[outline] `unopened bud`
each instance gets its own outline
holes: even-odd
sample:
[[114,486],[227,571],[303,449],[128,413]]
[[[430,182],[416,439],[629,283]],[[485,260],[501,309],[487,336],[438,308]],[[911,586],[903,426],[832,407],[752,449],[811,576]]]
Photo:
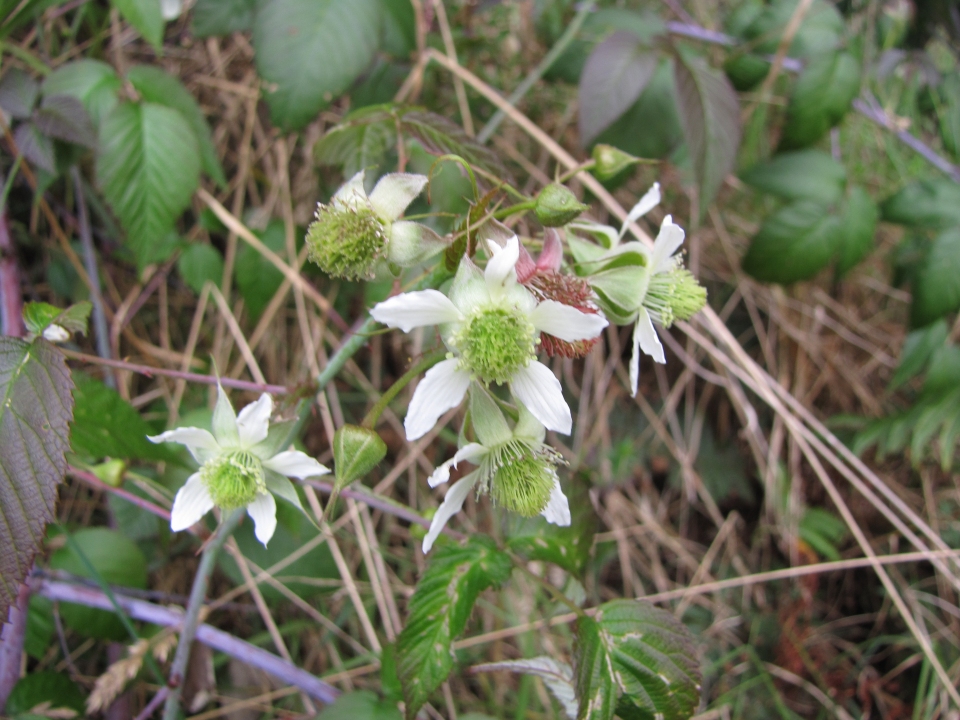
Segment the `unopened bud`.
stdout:
[[339,489],[364,476],[374,468],[386,456],[387,446],[375,431],[355,425],[346,425],[335,431],[333,449],[335,465],[334,469],[337,489]]
[[566,187],[557,183],[552,183],[543,189],[537,198],[534,209],[537,219],[546,227],[557,227],[565,225],[573,220],[586,210],[587,206],[579,202],[573,193]]
[[640,159],[610,145],[599,144],[594,147],[592,154],[595,165],[592,170],[593,174],[602,181],[608,181],[629,167],[640,162]]

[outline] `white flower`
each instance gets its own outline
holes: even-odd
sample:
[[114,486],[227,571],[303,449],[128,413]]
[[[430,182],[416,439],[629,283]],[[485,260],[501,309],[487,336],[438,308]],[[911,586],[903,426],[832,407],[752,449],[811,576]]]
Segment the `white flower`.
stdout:
[[272,413],[272,398],[264,393],[256,402],[246,405],[237,416],[222,387],[218,386],[218,396],[213,415],[212,432],[196,427],[177,428],[149,438],[153,443],[172,442],[184,444],[201,467],[199,471],[190,476],[175,497],[171,514],[171,529],[176,532],[190,528],[215,506],[227,509],[245,507],[254,522],[256,537],[266,546],[276,528],[276,505],[272,492],[300,507],[299,497],[288,477],[304,479],[329,473],[329,469],[304,453],[296,450],[281,451],[278,446],[285,438],[289,428],[283,424],[270,428],[269,418]]
[[408,332],[415,327],[439,325],[443,340],[454,356],[431,368],[416,388],[405,421],[407,440],[417,439],[429,431],[444,412],[460,404],[473,378],[485,383],[508,383],[515,398],[549,429],[569,435],[572,424],[571,412],[564,399],[559,381],[547,367],[536,360],[536,349],[540,331],[567,341],[591,339],[598,336],[608,322],[601,315],[585,313],[551,299],[539,303],[529,291],[517,282],[515,267],[519,257],[519,239],[513,235],[503,247],[490,243],[491,256],[483,273],[468,259],[462,260],[448,297],[435,289],[400,294],[376,305],[370,313],[379,322]]
[[328,205],[319,204],[315,220],[308,229],[306,240],[310,250],[310,259],[332,276],[356,279],[372,277],[387,263],[402,267],[409,267],[425,260],[443,249],[446,245],[437,234],[422,224],[398,219],[409,205],[422,191],[428,181],[427,176],[405,173],[392,173],[383,176],[368,196],[364,187],[364,171],[361,170],[337,191]]
[[448,482],[451,468],[464,461],[477,465],[477,469],[462,478],[452,486],[434,516],[423,542],[423,552],[427,554],[451,517],[459,511],[470,492],[476,488],[478,493],[489,491],[495,502],[528,517],[540,514],[549,522],[561,526],[570,526],[571,518],[568,501],[561,489],[555,466],[563,460],[551,447],[544,445],[545,427],[522,406],[517,424],[512,431],[495,402],[484,389],[474,385],[471,391],[471,416],[478,440],[459,449],[455,456],[437,467],[427,482],[432,487]]

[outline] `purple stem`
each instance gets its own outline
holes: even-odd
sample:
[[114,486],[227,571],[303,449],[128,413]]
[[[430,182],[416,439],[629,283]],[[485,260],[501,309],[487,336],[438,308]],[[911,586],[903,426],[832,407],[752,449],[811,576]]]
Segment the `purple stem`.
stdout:
[[20,678],[22,650],[26,627],[27,613],[27,607],[30,595],[30,588],[25,584],[20,586],[16,603],[12,604],[9,611],[9,622],[4,626],[0,640],[0,713],[4,709],[8,696]]
[[[269,652],[206,624],[202,624],[197,629],[195,639],[215,650],[226,654],[272,675],[285,684],[297,687],[323,703],[331,703],[341,694],[337,689],[306,671]],[[111,600],[98,590],[43,578],[36,586],[36,592],[52,600],[75,603],[90,607],[113,611]],[[182,612],[125,596],[121,594],[114,594],[118,605],[134,619],[168,627],[178,627],[183,623],[184,617]]]
[[67,473],[79,479],[98,490],[111,493],[130,502],[144,510],[169,521],[171,516],[169,511],[122,488],[112,486],[104,482],[94,474],[68,465]]
[[135,720],[148,720],[160,706],[164,701],[169,691],[169,689],[164,685],[156,694],[140,713],[136,716]]

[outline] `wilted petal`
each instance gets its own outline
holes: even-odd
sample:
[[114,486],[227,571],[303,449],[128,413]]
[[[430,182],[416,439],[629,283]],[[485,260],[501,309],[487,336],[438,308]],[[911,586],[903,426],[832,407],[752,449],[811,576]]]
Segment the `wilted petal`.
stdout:
[[538,270],[547,271],[559,271],[563,257],[563,246],[559,232],[556,228],[547,228],[544,233],[544,240],[542,249],[537,261],[536,266]]
[[364,186],[364,180],[365,170],[360,170],[346,183],[337,191],[331,200],[331,205],[340,205],[355,209],[367,202],[367,197]]
[[541,513],[548,522],[563,527],[571,525],[571,516],[568,501],[561,488],[558,478],[554,476],[554,484],[546,507]]
[[524,368],[516,372],[509,382],[511,390],[518,400],[548,429],[568,435],[572,428],[572,418],[570,410],[563,397],[560,382],[546,366],[538,362],[531,362]]
[[273,535],[277,526],[276,511],[276,503],[273,495],[268,492],[258,494],[254,500],[247,505],[247,512],[254,522],[256,537],[265,547]]
[[638,313],[637,321],[635,326],[634,335],[635,339],[634,342],[638,344],[645,354],[649,355],[657,362],[662,364],[666,362],[664,351],[656,332],[649,314],[645,308],[641,308]]
[[506,245],[502,248],[494,242],[488,243],[488,247],[492,253],[484,271],[484,275],[487,287],[491,295],[498,296],[510,278],[516,279],[515,267],[519,257],[519,240],[515,234],[508,239]]
[[470,443],[462,448],[449,460],[438,466],[428,480],[429,487],[433,488],[448,481],[451,467],[457,467],[460,461],[472,461],[484,455],[488,452],[487,448],[477,443]]
[[622,238],[628,230],[628,226],[647,213],[654,207],[660,203],[661,199],[660,188],[659,183],[654,183],[652,187],[645,194],[635,205],[630,211],[620,230],[619,237]]
[[371,311],[371,316],[377,321],[390,327],[398,327],[405,332],[417,327],[454,322],[461,318],[461,314],[450,300],[442,293],[436,290],[427,290],[402,293],[377,304]]
[[459,368],[459,360],[450,358],[439,363],[429,370],[417,386],[410,404],[404,423],[407,439],[411,441],[421,437],[433,428],[440,416],[448,410],[457,406],[461,403],[470,383],[470,375]]
[[673,223],[671,216],[666,215],[654,244],[653,255],[651,263],[651,272],[655,274],[671,269],[672,263],[671,258],[681,245],[685,236],[684,231],[680,226]]
[[517,278],[520,283],[526,283],[537,271],[537,265],[525,247],[521,244],[519,247],[519,256],[515,268]]
[[187,479],[185,484],[176,494],[171,512],[171,531],[178,532],[190,528],[195,524],[208,512],[212,509],[214,505],[208,490],[199,473],[195,473]]
[[563,340],[570,342],[579,340],[592,339],[598,336],[609,323],[602,315],[585,313],[573,307],[551,300],[540,302],[530,315],[530,320],[536,329]]
[[222,386],[218,382],[218,397],[214,408],[212,420],[212,428],[214,436],[221,447],[236,447],[239,443],[239,434],[236,414]]
[[392,173],[384,176],[380,179],[369,196],[370,203],[377,215],[385,221],[393,221],[400,217],[413,200],[421,193],[428,180],[428,176],[406,173]]
[[245,448],[249,448],[265,439],[269,431],[269,419],[273,410],[273,403],[270,395],[265,393],[256,401],[249,404],[242,409],[237,418],[237,425],[240,445]]
[[424,261],[444,250],[448,246],[438,234],[426,226],[416,222],[401,220],[391,224],[389,242],[387,249],[389,262],[393,263],[402,267],[409,267]]
[[466,476],[453,485],[447,493],[443,502],[437,510],[431,522],[430,528],[424,539],[422,548],[424,553],[428,553],[442,530],[453,515],[460,511],[465,500],[473,488],[480,475],[477,471]]
[[154,443],[173,442],[185,445],[197,462],[201,464],[215,454],[220,453],[220,447],[212,434],[204,429],[193,427],[182,427],[166,431],[156,436],[147,436],[147,439]]
[[274,471],[284,476],[302,479],[328,474],[330,470],[313,458],[301,451],[294,450],[281,452],[263,462],[263,467]]

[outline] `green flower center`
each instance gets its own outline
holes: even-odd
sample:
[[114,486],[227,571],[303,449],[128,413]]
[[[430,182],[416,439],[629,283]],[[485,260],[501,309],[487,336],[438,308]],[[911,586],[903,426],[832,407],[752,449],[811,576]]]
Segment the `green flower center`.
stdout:
[[223,509],[233,509],[247,506],[259,493],[267,492],[261,460],[248,451],[240,450],[223,454],[206,462],[200,469],[201,479],[205,484],[215,505]]
[[706,289],[701,286],[693,275],[686,269],[679,266],[668,272],[655,274],[651,279],[643,304],[650,314],[652,319],[663,327],[668,328],[677,320],[687,320],[704,307],[706,300]]
[[505,383],[534,357],[537,338],[536,330],[526,317],[514,309],[496,307],[481,309],[469,318],[453,340],[466,368],[484,382]]
[[491,482],[490,492],[494,502],[525,517],[533,517],[541,513],[547,506],[554,484],[554,465],[547,459],[534,454],[525,454],[507,459],[496,471]]
[[376,263],[384,254],[387,243],[387,233],[384,225],[371,209],[363,207],[357,209],[319,205],[315,220],[308,228],[306,239],[309,249],[309,258],[330,276],[351,279],[368,279],[373,277]]

